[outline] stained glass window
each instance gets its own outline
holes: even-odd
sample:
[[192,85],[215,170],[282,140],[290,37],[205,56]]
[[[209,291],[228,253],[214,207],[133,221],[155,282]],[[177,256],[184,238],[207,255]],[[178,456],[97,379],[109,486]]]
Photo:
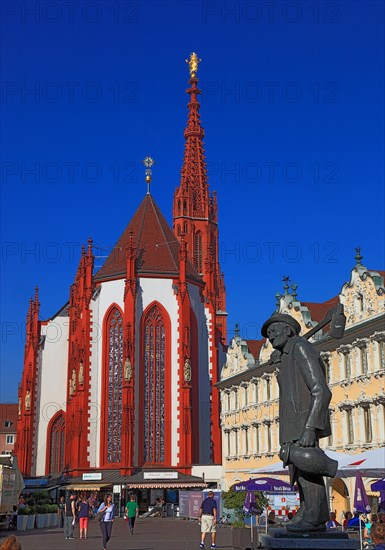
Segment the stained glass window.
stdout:
[[121,440],[122,418],[122,379],[123,347],[123,321],[120,313],[116,308],[111,312],[108,324],[109,347],[108,356],[108,377],[107,420],[107,463],[121,463]]
[[154,306],[149,312],[145,319],[144,328],[144,461],[154,463],[164,462],[165,457],[165,402],[164,398],[165,386],[165,332],[163,316],[159,307]]
[[49,445],[50,449],[49,472],[51,474],[57,474],[63,471],[64,465],[64,427],[65,427],[63,415],[59,415],[52,424],[49,436],[50,438]]

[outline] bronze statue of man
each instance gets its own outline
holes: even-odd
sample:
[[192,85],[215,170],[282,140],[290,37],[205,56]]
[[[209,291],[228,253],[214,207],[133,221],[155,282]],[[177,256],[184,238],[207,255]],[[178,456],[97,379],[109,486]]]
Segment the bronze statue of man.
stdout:
[[329,506],[323,476],[335,476],[338,462],[328,458],[318,445],[320,438],[328,437],[331,433],[328,407],[331,399],[331,393],[326,383],[325,368],[318,352],[310,342],[299,335],[301,328],[298,322],[288,314],[275,314],[264,323],[261,331],[263,336],[267,337],[275,350],[272,355],[273,362],[277,364],[278,371],[277,378],[279,386],[279,415],[280,421],[279,436],[281,448],[280,457],[289,467],[292,484],[298,483],[300,499],[300,507],[297,513],[287,526],[288,531],[300,533],[322,531],[326,530],[326,522],[329,518]]

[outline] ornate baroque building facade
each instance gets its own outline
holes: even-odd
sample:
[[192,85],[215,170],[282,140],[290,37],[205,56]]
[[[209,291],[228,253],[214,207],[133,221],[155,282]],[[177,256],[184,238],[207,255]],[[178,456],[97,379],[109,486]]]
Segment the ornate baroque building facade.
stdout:
[[[301,324],[303,334],[319,323],[328,311],[340,302],[344,305],[347,321],[344,337],[340,340],[334,340],[327,334],[327,327],[312,339],[324,360],[329,386],[332,392],[332,399],[329,410],[333,434],[328,440],[321,440],[322,447],[339,452],[356,453],[385,446],[385,306],[384,272],[369,271],[361,262],[362,258],[358,252],[349,282],[344,284],[339,295],[323,303],[302,302],[297,299],[296,285],[292,285],[293,291],[289,292],[289,284],[285,283],[283,296],[278,296],[277,311],[290,314]],[[268,466],[278,461],[279,443],[278,386],[274,367],[267,362],[273,349],[265,339],[257,341],[245,341],[236,333],[229,346],[219,385],[221,392],[221,418],[223,450],[224,484],[227,489],[236,482],[249,478],[251,469]],[[352,509],[354,478],[344,479],[335,478],[332,491],[333,507],[340,510]]]
[[173,228],[170,227],[149,191],[152,159],[146,158],[148,192],[100,270],[95,273],[92,240],[83,250],[68,302],[51,319],[39,320],[39,298],[37,289],[28,309],[24,369],[19,389],[18,423],[16,452],[22,474],[29,476],[68,474],[74,476],[97,469],[119,469],[122,475],[154,468],[174,469],[189,475],[193,464],[220,464],[222,456],[219,411],[219,366],[224,360],[223,343],[226,337],[225,288],[218,258],[218,215],[216,197],[209,191],[203,145],[204,131],[200,123],[197,73],[198,59],[193,53],[190,60],[188,116],[185,131],[185,150],[180,183],[175,192],[173,204]]

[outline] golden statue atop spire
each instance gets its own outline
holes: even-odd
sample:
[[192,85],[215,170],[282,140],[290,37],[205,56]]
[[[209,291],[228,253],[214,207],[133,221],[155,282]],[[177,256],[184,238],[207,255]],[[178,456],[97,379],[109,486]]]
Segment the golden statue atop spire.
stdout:
[[151,169],[155,162],[153,158],[149,156],[147,156],[143,161],[144,166],[145,164],[146,169],[145,173],[146,177],[147,187],[147,192],[149,195],[150,191],[150,184],[152,180],[152,171]]
[[202,61],[197,55],[195,52],[191,52],[190,59],[186,59],[186,63],[190,64],[189,65],[190,73],[191,78],[195,78],[198,70],[198,66],[201,61]]

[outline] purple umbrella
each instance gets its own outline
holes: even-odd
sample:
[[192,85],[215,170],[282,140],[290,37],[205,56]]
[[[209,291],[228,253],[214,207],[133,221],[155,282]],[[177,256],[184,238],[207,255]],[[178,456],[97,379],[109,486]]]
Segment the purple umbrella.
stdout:
[[356,477],[355,491],[354,498],[354,511],[362,513],[369,513],[371,510],[366,492],[362,478],[360,470],[357,470]]
[[275,491],[280,492],[288,492],[293,491],[293,487],[287,482],[269,477],[259,477],[261,478],[250,479],[246,481],[238,483],[232,486],[233,490],[238,492],[243,491],[266,491],[271,492]]
[[371,490],[374,491],[385,491],[385,478],[374,482],[371,486]]
[[261,512],[257,508],[257,506],[255,496],[255,491],[252,491],[248,490],[246,494],[245,500],[243,506],[243,510],[245,514],[255,515],[256,514]]
[[378,511],[385,511],[385,478],[372,483],[371,487],[372,491],[379,491],[380,493]]
[[378,512],[383,511],[381,512],[385,512],[385,490],[381,490],[380,493],[378,509]]
[[[255,492],[256,491],[248,490],[246,494],[246,495],[243,507],[243,512],[247,514],[250,514],[251,516],[256,515],[261,510],[257,510],[257,508],[255,496]],[[253,525],[252,516],[251,518],[251,546],[253,549]]]

